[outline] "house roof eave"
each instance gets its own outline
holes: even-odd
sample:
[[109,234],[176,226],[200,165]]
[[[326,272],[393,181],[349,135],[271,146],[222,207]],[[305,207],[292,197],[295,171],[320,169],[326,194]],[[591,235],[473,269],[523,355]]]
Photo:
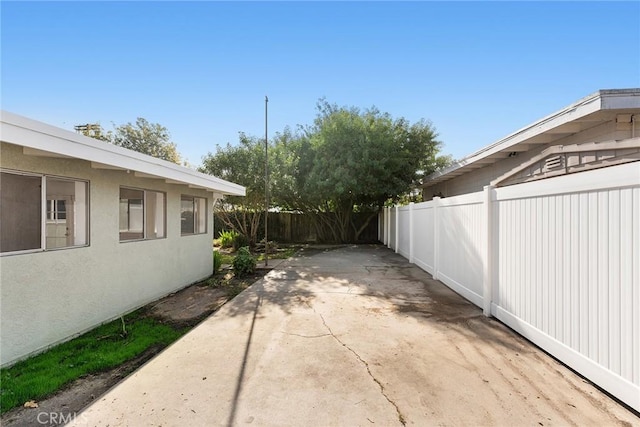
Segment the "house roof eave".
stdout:
[[579,100],[574,103],[527,126],[518,130],[495,142],[467,156],[444,169],[433,173],[423,180],[423,187],[428,187],[437,183],[448,180],[473,170],[480,162],[484,166],[494,163],[500,159],[508,157],[511,152],[526,151],[531,143],[539,144],[545,140],[545,136],[566,135],[579,131],[579,127],[573,129],[572,124],[585,117],[606,110],[613,110],[636,109],[640,108],[640,88],[634,89],[620,89],[600,90]]
[[4,142],[24,147],[25,153],[54,157],[64,157],[80,159],[91,162],[92,167],[99,169],[116,169],[132,171],[139,177],[162,179],[169,183],[189,185],[193,188],[199,188],[219,194],[244,196],[247,190],[243,186],[166,161],[62,129],[6,111],[1,111],[1,126],[0,139]]

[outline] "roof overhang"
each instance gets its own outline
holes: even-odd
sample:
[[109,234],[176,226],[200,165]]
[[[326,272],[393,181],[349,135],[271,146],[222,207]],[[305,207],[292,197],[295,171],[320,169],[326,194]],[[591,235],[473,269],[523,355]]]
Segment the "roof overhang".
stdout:
[[137,177],[159,179],[171,184],[186,185],[193,188],[206,190],[218,195],[233,195],[244,196],[246,191],[243,186],[172,163],[88,137],[5,111],[0,112],[0,140],[7,143],[22,146],[24,154],[37,156],[81,159],[89,162],[93,168],[100,169],[123,170],[133,172]]
[[511,134],[500,140],[478,151],[471,154],[440,171],[434,173],[425,178],[423,182],[423,187],[428,187],[437,183],[442,182],[494,163],[500,160],[528,150],[537,145],[547,145],[571,135],[585,130],[607,121],[614,120],[618,115],[637,114],[640,109],[640,89],[615,89],[613,90],[601,90],[584,98],[565,108]]

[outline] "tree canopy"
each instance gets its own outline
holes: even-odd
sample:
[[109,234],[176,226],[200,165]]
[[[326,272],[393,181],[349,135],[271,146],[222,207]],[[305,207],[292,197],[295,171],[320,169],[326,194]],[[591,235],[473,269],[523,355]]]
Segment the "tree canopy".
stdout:
[[115,126],[113,131],[104,132],[102,128],[98,126],[98,130],[95,125],[87,126],[85,130],[81,130],[85,135],[108,142],[113,144],[161,159],[169,161],[177,164],[181,164],[181,157],[177,150],[176,144],[172,142],[167,128],[157,123],[150,123],[145,118],[138,117],[134,125],[130,122],[122,125]]
[[[317,214],[334,232],[334,240],[345,241],[356,239],[365,227],[356,228],[352,220],[353,212],[370,212],[373,219],[382,205],[389,200],[395,201],[417,187],[424,176],[450,163],[449,156],[439,156],[440,144],[435,129],[429,121],[422,120],[412,124],[403,118],[395,119],[388,113],[383,113],[374,107],[363,111],[354,107],[340,107],[321,99],[317,105],[317,115],[312,125],[299,128],[295,133],[288,129],[276,134],[269,143],[269,156],[271,207]],[[240,133],[240,144],[233,146],[229,145],[205,156],[202,171],[236,182],[247,187],[247,197],[244,201],[228,198],[226,202],[245,210],[264,211],[264,139],[252,138]]]
[[227,144],[224,148],[218,145],[215,155],[210,153],[203,158],[203,165],[198,169],[202,172],[207,173],[232,182],[240,184],[246,187],[246,197],[228,196],[219,204],[218,210],[223,221],[226,225],[246,236],[252,246],[256,243],[260,217],[259,213],[264,211],[265,197],[265,189],[264,166],[265,160],[264,139],[260,139],[239,133],[239,143],[235,145]]

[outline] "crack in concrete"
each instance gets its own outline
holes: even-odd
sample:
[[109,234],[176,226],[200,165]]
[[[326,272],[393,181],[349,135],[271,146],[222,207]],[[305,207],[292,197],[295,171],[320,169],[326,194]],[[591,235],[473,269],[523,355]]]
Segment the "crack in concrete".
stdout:
[[392,400],[389,397],[385,392],[383,384],[373,375],[370,368],[368,363],[355,351],[341,340],[333,333],[331,329],[327,324],[322,314],[321,313],[317,313],[315,309],[311,308],[319,315],[322,320],[323,324],[328,331],[330,336],[331,336],[339,343],[353,354],[354,354],[358,361],[362,363],[365,367],[369,375],[372,379],[379,387],[381,393],[388,402],[395,408],[398,418],[399,422],[404,426],[406,425],[406,421],[397,404]]
[[331,336],[331,334],[326,334],[310,335],[306,335],[293,333],[282,331],[280,332],[283,333],[283,334],[296,336],[304,338],[318,338],[327,336]]

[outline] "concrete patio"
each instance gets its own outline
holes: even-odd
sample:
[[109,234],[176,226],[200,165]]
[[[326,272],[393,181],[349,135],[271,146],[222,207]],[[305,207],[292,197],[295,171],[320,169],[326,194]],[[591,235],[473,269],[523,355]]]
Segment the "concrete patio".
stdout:
[[631,412],[500,323],[482,316],[482,311],[383,246],[352,246],[334,249],[302,251],[301,255],[286,261],[86,409],[69,425],[80,426],[166,426],[245,425],[301,426],[484,425],[640,425],[640,419]]

